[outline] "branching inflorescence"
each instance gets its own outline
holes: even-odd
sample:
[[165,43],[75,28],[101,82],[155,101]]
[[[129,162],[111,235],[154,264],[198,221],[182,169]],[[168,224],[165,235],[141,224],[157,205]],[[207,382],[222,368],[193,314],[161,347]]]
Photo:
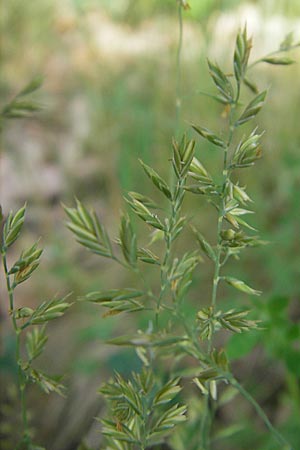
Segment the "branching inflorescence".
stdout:
[[[300,45],[293,42],[292,34],[286,37],[278,50],[248,65],[252,43],[245,29],[237,34],[232,73],[227,74],[215,63],[208,61],[209,72],[217,91],[216,95],[208,95],[222,105],[226,122],[226,132],[219,134],[199,124],[192,124],[193,130],[202,138],[219,149],[223,161],[222,174],[210,174],[198,158],[195,141],[184,136],[179,142],[173,141],[171,160],[173,174],[172,183],[168,183],[151,167],[140,161],[145,174],[163,196],[168,206],[164,209],[151,199],[138,192],[129,192],[125,200],[131,212],[126,212],[121,218],[118,237],[112,240],[95,212],[88,210],[78,199],[75,208],[64,207],[68,218],[67,225],[80,244],[99,256],[111,259],[136,275],[137,287],[107,289],[89,293],[81,300],[96,303],[108,310],[103,316],[125,313],[141,313],[149,315],[148,329],[110,339],[110,344],[134,347],[144,366],[140,373],[133,373],[130,381],[118,374],[100,389],[109,404],[108,418],[102,420],[102,431],[106,439],[106,448],[120,450],[143,450],[170,441],[175,450],[209,450],[211,446],[212,424],[218,404],[218,384],[223,381],[244,396],[250,403],[282,448],[292,450],[285,439],[273,426],[256,401],[234,377],[225,350],[215,344],[215,335],[221,330],[233,333],[241,333],[258,327],[257,322],[251,319],[247,310],[223,310],[219,307],[218,288],[224,282],[247,295],[261,295],[260,291],[249,286],[245,282],[227,274],[224,269],[230,257],[236,258],[243,249],[261,244],[255,230],[244,217],[254,212],[247,207],[252,200],[238,179],[239,170],[253,166],[262,155],[261,140],[263,133],[255,126],[244,135],[240,135],[241,127],[252,122],[263,106],[267,92],[259,90],[248,74],[250,69],[260,62],[275,65],[290,65],[293,61],[284,54]],[[70,306],[66,297],[47,300],[36,306],[16,306],[15,292],[19,285],[28,280],[39,265],[42,252],[37,242],[22,252],[17,261],[10,266],[8,258],[11,247],[19,237],[24,222],[26,206],[4,218],[0,208],[0,221],[3,229],[0,248],[8,298],[9,312],[15,337],[15,354],[22,426],[17,448],[38,449],[33,443],[26,400],[26,389],[29,383],[36,383],[47,393],[54,391],[62,395],[63,389],[59,378],[46,374],[36,366],[36,360],[43,352],[47,341],[46,326],[49,321],[61,317]],[[202,306],[192,319],[187,316],[185,308],[195,269],[202,260],[201,252],[210,260],[214,268],[213,272],[211,302]],[[216,240],[211,244],[182,211],[184,197],[191,193],[206,199],[216,211]],[[40,109],[40,105],[26,98],[41,86],[41,78],[36,78],[8,103],[0,112],[0,131],[8,119],[23,118]],[[191,379],[200,391],[201,409],[197,412],[198,422],[189,428],[190,399],[185,396],[186,406],[181,396],[183,379]],[[177,126],[179,121],[182,97],[180,82],[180,66],[182,43],[182,8],[188,9],[187,1],[178,0],[178,13],[180,29],[177,59]],[[192,230],[197,244],[196,249],[178,255],[174,244],[186,228]],[[133,221],[135,215],[150,228],[149,245],[139,245]],[[153,287],[147,269],[151,265],[157,272],[157,284]],[[252,99],[244,105],[241,95],[244,86],[251,91]],[[160,255],[155,254],[151,246],[153,242],[162,242]],[[192,367],[181,364],[188,358],[194,359]],[[171,363],[161,371],[162,363],[168,357]],[[184,422],[187,430],[193,429],[192,436],[179,426]]]
[[[17,368],[17,383],[20,401],[21,425],[20,429],[14,433],[13,439],[15,443],[19,436],[21,437],[14,448],[21,449],[39,449],[43,448],[33,444],[31,427],[26,399],[26,387],[32,383],[36,384],[46,393],[55,392],[62,395],[64,388],[61,382],[61,377],[46,374],[37,367],[36,360],[43,352],[48,339],[46,332],[46,326],[49,321],[61,317],[71,304],[66,297],[45,300],[34,309],[32,305],[18,307],[15,294],[16,289],[24,282],[29,279],[40,264],[40,259],[43,250],[38,247],[38,242],[34,243],[29,249],[23,250],[15,263],[9,266],[8,260],[11,247],[19,238],[25,220],[26,204],[15,213],[10,212],[5,219],[0,205],[0,225],[2,229],[0,248],[8,298],[9,312],[15,337],[15,360]],[[31,100],[27,100],[27,96],[38,89],[43,79],[37,77],[15,96],[13,100],[3,108],[0,114],[0,128],[4,126],[5,120],[28,117],[32,112],[40,109],[40,105]]]
[[[225,108],[227,131],[220,135],[201,125],[192,124],[197,135],[219,148],[223,161],[221,177],[209,173],[196,155],[195,141],[184,136],[180,142],[173,141],[172,162],[175,180],[171,187],[153,168],[140,161],[144,172],[168,203],[165,213],[153,200],[137,192],[130,192],[126,198],[132,214],[125,214],[121,219],[119,237],[114,240],[119,246],[122,252],[117,251],[95,212],[89,212],[81,202],[77,201],[76,208],[64,207],[69,219],[67,225],[75,235],[79,243],[95,253],[113,260],[137,274],[143,286],[138,288],[114,289],[90,293],[83,300],[92,301],[108,309],[106,315],[146,311],[152,324],[147,330],[111,339],[110,344],[134,347],[143,361],[144,368],[141,374],[133,374],[133,381],[125,381],[119,374],[100,390],[110,404],[110,420],[103,420],[103,432],[107,437],[108,449],[143,449],[164,442],[179,423],[186,419],[186,407],[172,400],[179,392],[180,378],[173,379],[172,373],[166,384],[154,374],[154,368],[166,353],[175,359],[172,370],[183,377],[188,373],[199,388],[204,398],[197,438],[197,448],[204,450],[211,448],[211,427],[218,400],[217,385],[222,381],[232,386],[248,399],[271,432],[281,445],[291,448],[285,440],[273,427],[264,413],[256,402],[234,377],[224,349],[215,347],[214,336],[221,329],[234,333],[240,333],[258,327],[257,322],[249,318],[247,309],[223,311],[218,305],[218,286],[224,282],[247,295],[261,295],[260,291],[249,286],[245,282],[225,273],[224,268],[229,258],[238,256],[243,249],[261,244],[252,226],[244,217],[254,212],[247,207],[251,202],[250,197],[238,180],[239,170],[253,166],[262,155],[261,144],[262,133],[255,124],[252,130],[241,136],[240,129],[254,120],[264,104],[267,91],[260,92],[248,75],[248,61],[252,44],[245,27],[237,36],[233,62],[233,72],[227,75],[216,63],[208,61],[209,72],[218,93],[211,96]],[[201,260],[201,250],[214,266],[211,301],[209,306],[203,305],[192,322],[186,317],[184,307],[195,269]],[[182,212],[183,199],[190,193],[206,198],[216,211],[216,243],[210,243]],[[151,234],[150,240],[164,240],[164,250],[159,257],[149,248],[139,246],[131,217],[133,213],[147,224]],[[199,245],[197,250],[189,251],[179,256],[175,254],[174,243],[187,226],[191,227]],[[265,63],[286,65],[293,62],[280,54],[295,47],[290,36],[281,44],[279,51],[258,60]],[[155,293],[147,279],[147,271],[141,268],[142,263],[158,267],[160,288]],[[197,364],[193,369],[181,370],[175,363],[186,356],[193,357]],[[251,91],[252,98],[245,106],[240,95],[244,86]],[[157,396],[164,392],[164,401],[157,402]],[[160,409],[160,421],[156,420],[156,406]],[[168,316],[167,326],[162,318]],[[184,448],[190,448],[187,440]]]

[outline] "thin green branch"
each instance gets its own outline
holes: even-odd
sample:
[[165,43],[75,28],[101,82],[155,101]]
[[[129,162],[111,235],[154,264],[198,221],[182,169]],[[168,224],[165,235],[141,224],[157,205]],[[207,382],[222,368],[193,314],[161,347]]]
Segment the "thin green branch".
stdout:
[[12,318],[12,322],[16,337],[16,360],[18,367],[18,384],[20,397],[21,407],[21,413],[23,425],[23,433],[22,442],[29,444],[31,443],[30,435],[29,431],[27,411],[26,404],[26,397],[25,393],[26,383],[26,378],[22,369],[20,360],[21,356],[21,339],[20,335],[22,330],[18,326],[14,309],[14,290],[11,284],[10,279],[7,262],[6,249],[2,248],[1,252],[2,256],[3,267],[5,275],[7,290],[9,299],[9,303],[10,313]]
[[178,20],[179,32],[177,49],[176,58],[176,133],[178,136],[179,132],[181,113],[181,104],[182,100],[181,91],[181,58],[182,54],[183,32],[183,25],[182,8],[182,4],[181,0],[178,0]]
[[250,64],[248,66],[248,70],[251,69],[258,64],[262,62],[265,62],[265,59],[276,56],[278,55],[297,48],[300,47],[300,43],[297,43],[292,45],[287,49],[280,49],[273,51],[269,53],[263,57],[256,60]]
[[246,400],[251,403],[259,417],[261,418],[265,425],[269,430],[274,437],[279,443],[285,446],[284,449],[289,450],[294,450],[292,446],[289,443],[278,430],[274,428],[274,427],[263,410],[249,392],[232,376],[229,380],[232,386],[235,387]]
[[[224,150],[223,169],[222,176],[223,174],[222,189],[222,195],[219,207],[217,223],[217,250],[216,254],[213,281],[211,304],[213,311],[215,310],[217,301],[217,294],[218,286],[220,278],[220,272],[221,268],[224,264],[225,261],[221,262],[222,249],[221,240],[221,233],[223,225],[224,214],[225,206],[225,191],[226,187],[229,177],[229,171],[227,163],[228,153],[233,137],[233,133],[234,129],[232,125],[232,115],[233,107],[231,107],[229,119],[229,134],[227,147]],[[212,348],[214,329],[211,337],[208,342],[208,352],[210,352]],[[238,95],[236,101],[238,103]]]
[[[226,205],[226,188],[230,175],[228,164],[228,152],[232,143],[235,128],[233,118],[235,109],[238,103],[240,95],[240,84],[238,81],[237,86],[235,100],[230,106],[229,120],[228,126],[229,128],[227,145],[224,151],[223,157],[222,182],[221,198],[219,203],[217,223],[217,249],[214,264],[214,272],[212,286],[211,306],[213,311],[211,324],[212,328],[212,332],[208,340],[208,345],[207,349],[209,354],[211,353],[213,346],[213,340],[215,332],[214,321],[214,314],[216,309],[218,288],[220,277],[220,272],[225,263],[225,259],[221,262],[222,250],[223,252],[221,232],[222,232]],[[212,422],[213,408],[213,401],[209,393],[208,393],[205,399],[205,410],[201,423],[201,431],[202,446],[204,450],[208,450],[210,447],[210,431]]]
[[1,252],[4,271],[5,275],[7,290],[9,301],[10,312],[12,317],[12,321],[15,332],[17,332],[18,328],[14,312],[14,295],[13,288],[10,282],[10,278],[8,272],[8,267],[7,262],[6,251],[4,247]]
[[111,259],[119,264],[123,267],[130,270],[131,268],[131,266],[125,262],[124,263],[121,259],[114,255],[113,256],[112,254]]
[[155,319],[156,326],[158,329],[159,319],[159,312],[162,300],[169,286],[168,274],[168,270],[170,266],[171,247],[172,239],[172,230],[174,223],[176,219],[176,212],[174,206],[174,200],[172,200],[170,217],[169,218],[168,228],[165,232],[165,238],[166,248],[164,258],[161,267],[160,277],[161,279],[161,288],[160,293],[157,299],[157,306],[156,310]]

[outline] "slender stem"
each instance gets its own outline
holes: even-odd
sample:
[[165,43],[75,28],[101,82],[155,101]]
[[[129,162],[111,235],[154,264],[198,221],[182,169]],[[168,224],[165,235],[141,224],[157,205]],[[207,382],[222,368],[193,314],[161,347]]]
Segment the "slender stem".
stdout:
[[[217,291],[218,287],[220,270],[221,266],[221,256],[222,248],[220,244],[220,234],[222,230],[224,204],[222,200],[219,210],[218,218],[217,231],[218,240],[216,257],[215,262],[215,266],[213,280],[212,295],[211,302],[211,306],[213,310],[213,314],[216,307],[217,297]],[[212,347],[212,341],[214,332],[213,328],[213,332],[208,342],[208,351],[210,354]]]
[[171,213],[168,225],[168,229],[165,231],[165,235],[166,249],[162,265],[161,266],[161,288],[160,293],[157,299],[157,305],[155,317],[155,322],[157,329],[159,322],[159,312],[162,300],[169,286],[168,274],[168,270],[170,265],[171,247],[172,237],[172,229],[176,215],[173,202],[172,201],[172,206]]
[[144,285],[144,289],[146,290],[146,294],[148,298],[156,301],[157,299],[157,298],[154,294],[150,285],[148,281],[145,277],[144,274],[141,269],[137,266],[134,268],[132,268],[133,272],[138,276],[139,276],[142,281]]
[[20,333],[18,333],[17,336],[17,344],[16,357],[18,361],[18,375],[19,383],[20,395],[21,405],[22,417],[24,432],[24,437],[23,439],[30,442],[30,438],[28,422],[26,403],[26,397],[25,393],[26,385],[26,379],[24,375],[23,371],[20,365]]
[[266,426],[279,443],[285,446],[286,450],[293,450],[292,446],[289,443],[282,435],[282,434],[276,430],[272,424],[263,410],[252,396],[233,376],[229,380],[232,386],[236,388],[245,399],[251,403],[259,417],[260,417]]
[[[222,177],[223,175],[221,198],[219,206],[218,216],[217,223],[217,249],[215,261],[215,265],[212,291],[211,306],[213,310],[213,315],[215,310],[217,301],[217,294],[218,286],[220,278],[220,271],[222,266],[224,265],[225,261],[221,262],[222,249],[221,240],[221,234],[222,230],[225,211],[226,203],[225,192],[227,183],[229,178],[228,157],[228,152],[232,142],[234,131],[233,118],[233,114],[239,99],[240,93],[240,85],[238,82],[235,101],[233,105],[231,105],[229,117],[229,132],[227,145],[224,151],[223,162],[223,166]],[[213,331],[209,340],[208,345],[208,351],[210,352],[212,348],[212,343],[214,332],[214,326]]]
[[183,28],[182,7],[181,0],[178,0],[178,17],[179,33],[177,50],[176,59],[176,133],[178,136],[179,132],[181,109],[181,103],[182,99],[181,94],[181,56],[182,52],[183,32]]
[[6,254],[6,250],[4,247],[1,252],[4,271],[5,273],[6,283],[9,300],[9,304],[10,310],[12,317],[12,321],[15,332],[17,332],[18,328],[14,312],[14,296],[13,289],[11,285],[9,276],[8,271],[7,261]]
[[178,303],[175,304],[176,309],[173,309],[173,312],[182,325],[187,335],[190,339],[193,344],[195,350],[197,355],[197,361],[205,368],[207,367],[205,355],[204,355],[199,342],[195,333],[188,323],[185,316],[184,315],[180,310],[178,307]]
[[18,326],[14,310],[14,290],[13,285],[11,285],[7,262],[6,253],[6,249],[2,248],[1,252],[3,265],[6,281],[7,290],[9,299],[9,306],[12,318],[12,322],[13,326],[16,336],[16,360],[18,367],[18,383],[20,395],[21,408],[21,412],[23,425],[23,436],[22,441],[27,443],[31,443],[28,422],[26,403],[26,397],[25,393],[26,383],[26,378],[20,364],[21,348],[21,337],[20,339],[21,330]]
[[[121,260],[121,259],[114,255],[110,258],[125,268],[132,271],[134,273],[139,276],[143,283],[146,291],[146,295],[152,300],[156,300],[156,296],[153,293],[151,287],[145,277],[143,273],[138,266],[134,267],[129,264],[128,263]],[[24,324],[21,328],[22,330],[24,329],[31,324],[30,319],[28,322]]]
[[262,58],[260,58],[249,65],[248,66],[248,70],[252,68],[256,65],[262,62],[264,62],[265,59],[285,52],[288,51],[295,49],[299,47],[299,43],[298,43],[289,47],[288,49],[284,50],[276,50],[269,53],[265,56]]
[[125,262],[124,262],[116,256],[114,255],[112,255],[111,258],[113,260],[122,266],[127,269],[131,269],[131,266]]
[[201,441],[202,439],[201,446],[202,444],[201,450],[208,450],[210,447],[210,431],[212,423],[212,407],[210,394],[208,393],[205,397],[205,413],[203,418],[201,421],[200,425]]
[[[237,89],[234,103],[230,105],[229,124],[228,142],[223,154],[222,187],[221,196],[219,205],[217,223],[217,249],[214,264],[214,270],[211,301],[212,315],[212,330],[210,338],[208,340],[208,354],[212,352],[214,333],[215,335],[214,322],[214,317],[217,301],[217,295],[220,278],[220,272],[225,260],[221,262],[222,250],[222,242],[221,233],[222,231],[226,205],[226,187],[229,179],[228,156],[228,152],[231,145],[235,128],[233,124],[233,114],[239,99],[240,93],[240,83],[237,83]],[[213,401],[209,392],[205,399],[205,407],[203,417],[201,423],[201,431],[202,446],[204,450],[208,450],[210,447],[210,431],[212,422],[213,410]]]

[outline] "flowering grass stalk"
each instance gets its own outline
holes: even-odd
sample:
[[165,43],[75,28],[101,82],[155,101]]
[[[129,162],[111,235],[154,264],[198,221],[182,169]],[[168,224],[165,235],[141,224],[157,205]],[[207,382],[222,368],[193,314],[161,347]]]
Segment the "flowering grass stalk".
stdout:
[[[11,211],[5,218],[0,205],[0,226],[2,230],[0,245],[1,261],[6,283],[8,302],[8,309],[15,338],[15,361],[17,368],[17,383],[20,403],[21,429],[8,438],[14,441],[16,449],[43,449],[33,443],[26,398],[27,386],[32,383],[36,384],[46,393],[54,391],[62,396],[64,387],[60,382],[61,377],[49,375],[37,368],[36,360],[43,352],[48,339],[46,332],[46,326],[49,321],[61,317],[71,304],[67,302],[66,297],[45,300],[34,309],[30,306],[18,307],[16,303],[16,291],[20,285],[28,280],[39,266],[43,250],[38,247],[38,242],[34,243],[31,247],[22,251],[18,259],[11,265],[7,262],[11,248],[19,238],[25,220],[26,204],[15,213]],[[40,109],[40,105],[32,100],[27,100],[27,96],[37,90],[41,85],[42,79],[38,76],[30,83],[5,106],[0,114],[0,126],[2,130],[6,120],[27,117],[33,112]]]
[[[289,36],[281,45],[277,52],[248,65],[252,42],[245,27],[236,37],[232,73],[227,74],[215,63],[208,61],[208,68],[217,93],[210,96],[222,106],[227,123],[225,132],[219,134],[206,127],[196,124],[191,125],[197,135],[206,141],[208,147],[218,147],[223,163],[220,183],[217,173],[211,175],[198,158],[195,141],[184,136],[179,142],[174,140],[171,159],[174,175],[170,185],[151,167],[140,161],[146,176],[160,192],[166,204],[165,208],[139,192],[131,192],[125,197],[132,214],[124,213],[121,219],[119,236],[111,240],[101,221],[94,211],[90,211],[78,200],[75,208],[64,207],[68,218],[67,225],[79,243],[94,253],[113,260],[137,275],[137,287],[110,289],[87,294],[82,300],[93,302],[109,310],[105,315],[144,313],[149,317],[149,328],[111,339],[110,344],[134,347],[144,366],[142,374],[133,373],[132,380],[124,380],[119,374],[100,390],[109,403],[108,419],[103,420],[103,433],[107,439],[107,448],[124,450],[149,448],[170,440],[170,433],[181,433],[179,425],[188,418],[187,407],[181,403],[179,383],[188,378],[193,380],[204,399],[201,415],[197,449],[206,450],[211,449],[211,429],[218,403],[218,386],[223,382],[238,390],[252,405],[276,440],[287,449],[292,449],[283,436],[276,430],[255,400],[234,377],[224,348],[215,347],[215,334],[222,330],[232,333],[241,333],[257,328],[258,324],[249,315],[249,311],[242,309],[222,310],[218,304],[218,287],[223,282],[245,294],[258,296],[262,292],[225,272],[226,262],[232,258],[237,258],[242,250],[262,244],[253,227],[245,218],[254,212],[247,206],[253,202],[239,180],[239,172],[254,165],[262,157],[261,140],[263,133],[254,125],[249,128],[264,105],[267,90],[260,91],[249,76],[249,67],[255,66],[257,62],[286,65],[292,61],[281,55],[296,46]],[[203,305],[192,321],[187,318],[184,305],[189,299],[189,293],[194,271],[202,260],[201,251],[214,267],[210,305]],[[216,211],[216,243],[210,243],[183,212],[182,207],[185,196],[191,193],[207,200]],[[198,246],[195,250],[176,255],[175,243],[187,226],[192,229]],[[140,246],[131,216],[136,216],[146,224],[150,233],[148,246]],[[167,356],[172,362],[172,371],[165,369],[168,377],[158,377],[154,368],[162,365]],[[158,290],[151,287],[145,264],[157,271]],[[196,361],[196,367],[184,368],[180,362],[190,356]],[[163,249],[158,256],[150,247],[154,241],[161,241]],[[245,87],[250,93],[252,98],[245,103],[242,96]],[[182,448],[189,449],[189,437]],[[163,418],[162,422],[155,419],[157,413]],[[159,396],[164,395],[164,401],[156,401]],[[176,440],[172,439],[172,444],[176,450]],[[245,123],[247,131],[241,135]]]

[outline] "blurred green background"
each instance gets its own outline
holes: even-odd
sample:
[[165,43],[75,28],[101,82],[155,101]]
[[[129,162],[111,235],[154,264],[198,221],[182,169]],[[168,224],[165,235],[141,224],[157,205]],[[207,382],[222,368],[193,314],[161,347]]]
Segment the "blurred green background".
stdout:
[[[223,128],[222,110],[200,91],[213,92],[206,64],[207,56],[229,70],[237,31],[245,22],[254,38],[253,59],[275,50],[288,32],[294,32],[297,41],[300,37],[300,4],[298,0],[261,0],[245,2],[236,0],[189,0],[191,9],[183,12],[183,38],[180,88],[182,99],[180,118],[176,121],[176,54],[178,43],[177,2],[173,0],[50,0],[31,1],[11,0],[3,5],[0,19],[2,46],[0,92],[3,105],[36,74],[44,74],[44,86],[36,96],[45,108],[33,119],[7,122],[1,144],[1,202],[5,213],[28,201],[28,215],[22,238],[15,249],[16,255],[28,244],[40,237],[45,250],[40,270],[18,292],[19,305],[34,305],[56,294],[61,295],[71,291],[74,299],[93,290],[131,285],[135,280],[110,262],[96,257],[79,247],[65,228],[61,202],[71,205],[75,196],[97,211],[113,237],[117,235],[120,210],[125,207],[122,197],[128,189],[138,191],[155,198],[156,194],[140,169],[139,157],[168,178],[172,136],[179,136],[184,131],[193,136],[188,124],[192,121],[217,130]],[[264,156],[254,169],[245,170],[241,176],[254,202],[256,214],[252,221],[269,245],[245,252],[238,264],[232,265],[231,272],[265,292],[255,303],[226,290],[222,294],[223,307],[235,305],[246,306],[267,326],[265,330],[230,338],[228,350],[236,375],[255,396],[274,422],[294,444],[295,449],[300,447],[300,194],[300,64],[287,67],[259,66],[252,73],[260,88],[269,87],[267,105],[258,117],[259,128],[266,131],[263,140]],[[123,317],[101,318],[102,311],[92,305],[77,304],[65,318],[49,327],[51,335],[45,356],[40,364],[51,368],[52,372],[65,372],[69,391],[66,399],[39,396],[34,387],[30,393],[30,404],[38,442],[46,442],[46,447],[54,450],[75,449],[82,439],[95,448],[100,445],[99,425],[92,419],[104,409],[96,389],[115,369],[127,374],[140,364],[132,351],[119,350],[105,345],[104,339],[140,327],[147,327],[147,318]],[[242,426],[231,438],[214,444],[216,449],[280,449],[267,435],[259,422],[251,422],[254,413],[243,400],[235,399],[233,406],[221,409],[218,418],[220,426],[236,423]],[[14,394],[12,382],[15,371],[6,296],[1,286],[1,360],[3,437],[7,430],[9,416],[14,417]],[[214,239],[215,213],[202,199],[190,197],[185,208],[195,215],[198,228],[209,238]],[[210,293],[212,268],[203,263],[196,275],[190,302],[191,314],[208,301]],[[217,149],[206,149],[204,142],[198,142],[198,155],[212,172],[217,171],[221,163]],[[184,244],[190,249],[195,244],[187,233]],[[294,53],[295,60],[299,60],[299,52]]]

